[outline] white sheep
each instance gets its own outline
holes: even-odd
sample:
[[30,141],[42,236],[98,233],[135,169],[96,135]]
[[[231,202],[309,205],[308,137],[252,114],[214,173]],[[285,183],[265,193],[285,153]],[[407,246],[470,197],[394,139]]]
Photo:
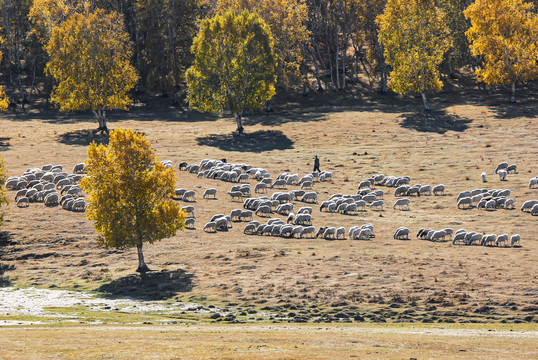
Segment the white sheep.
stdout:
[[213,188],[209,188],[205,190],[202,196],[203,196],[204,200],[205,199],[210,196],[214,196],[213,197],[215,200],[216,198],[217,189]]
[[230,195],[232,202],[235,198],[235,200],[241,201],[242,197],[243,197],[243,193],[240,191],[230,191],[226,193],[229,195]]
[[457,207],[459,210],[461,205],[463,209],[465,209],[465,205],[469,205],[469,207],[472,207],[472,198],[470,197],[463,197],[459,199],[457,205]]
[[278,187],[284,189],[286,188],[286,180],[281,179],[277,179],[272,183],[270,187],[273,188]]
[[358,240],[367,240],[371,237],[373,232],[368,228],[363,228],[365,229],[360,229],[359,233],[358,231],[358,236],[355,238]]
[[190,201],[194,202],[195,200],[195,195],[197,193],[193,190],[188,190],[183,194],[182,199],[184,201]]
[[180,209],[187,214],[187,217],[190,217],[195,218],[194,212],[195,210],[196,209],[192,206],[185,206]]
[[75,165],[72,172],[75,174],[84,173],[86,172],[85,165],[84,163],[79,163]]
[[431,185],[424,185],[419,188],[419,194],[422,195],[427,196],[431,196],[432,192],[432,188]]
[[498,236],[495,242],[495,243],[496,246],[500,246],[502,243],[504,247],[505,246],[508,244],[509,235],[507,234],[503,234],[499,236]]
[[515,208],[514,203],[514,199],[510,198],[511,199],[507,199],[504,203],[504,208],[507,209],[513,209]]
[[461,232],[456,232],[452,240],[452,243],[455,244],[459,241],[462,240],[464,240],[466,234],[465,230]]
[[515,164],[511,164],[513,165],[509,165],[506,169],[507,172],[510,173],[510,171],[513,171],[514,174],[517,173],[517,165]]
[[537,204],[533,205],[533,206],[530,211],[530,214],[534,216],[538,216],[538,204]]
[[306,190],[312,189],[313,185],[314,184],[310,181],[306,181],[301,184],[301,189],[308,189]]
[[490,246],[495,244],[495,245],[499,243],[499,241],[498,239],[496,243],[497,235],[495,234],[488,234],[483,236],[481,241],[481,245],[486,246]]
[[506,181],[507,173],[507,171],[505,170],[500,170],[499,169],[498,174],[500,181]]
[[490,199],[492,200],[488,200],[485,205],[485,210],[492,210],[494,211],[496,207],[496,203],[495,199]]
[[295,226],[297,227],[293,227],[292,232],[291,230],[290,237],[292,238],[296,237],[300,237],[302,232],[304,231],[304,227],[302,226]]
[[472,196],[470,191],[463,191],[459,193],[457,199],[455,200],[459,201],[462,198],[466,197],[470,197]]
[[538,200],[529,200],[524,202],[521,208],[521,211],[525,212],[525,210],[530,209],[532,209],[534,205],[538,204]]
[[376,208],[381,210],[382,212],[383,208],[384,204],[385,204],[384,200],[377,200],[373,202],[369,205],[370,209],[372,209]]
[[402,198],[396,200],[393,206],[393,210],[394,208],[395,210],[398,205],[401,211],[403,209],[410,210],[410,199],[406,198]]
[[487,182],[487,174],[484,172],[482,172],[481,175],[482,182],[485,183]]
[[295,216],[294,223],[297,225],[312,225],[312,216],[309,214],[297,214],[299,215]]
[[398,239],[401,240],[406,239],[404,240],[409,240],[409,229],[405,227],[399,227],[395,232],[393,236],[394,239]]
[[238,219],[241,221],[248,221],[253,219],[253,211],[249,210],[244,210],[246,211],[243,211],[239,214]]
[[209,230],[213,230],[210,232],[217,232],[216,227],[217,226],[216,222],[212,221],[210,221],[204,225],[203,230],[205,232],[209,232]]
[[267,184],[266,184],[262,182],[255,185],[254,192],[257,193],[267,193]]
[[44,204],[47,206],[53,206],[58,205],[59,201],[59,197],[57,193],[55,192],[51,193],[49,193],[44,199]]
[[497,174],[499,170],[504,169],[505,169],[510,165],[506,162],[502,162],[498,164],[495,170],[496,175]]
[[259,216],[269,216],[269,213],[270,215],[272,211],[270,206],[266,205],[265,205],[258,207],[258,208],[255,212],[256,215]]
[[536,185],[538,185],[538,177],[534,177],[529,180],[529,189],[535,188]]
[[446,235],[447,235],[445,231],[443,230],[439,230],[441,231],[434,231],[430,238],[431,241],[444,240],[445,240]]
[[323,238],[326,239],[335,239],[336,230],[338,230],[334,227],[327,227],[323,233]]
[[28,197],[24,196],[23,196],[16,200],[17,207],[21,208],[22,207],[29,207],[29,202],[30,202]]
[[313,210],[312,207],[302,207],[296,212],[299,214],[303,213],[312,214]]
[[309,237],[314,237],[315,233],[315,227],[311,226],[306,226],[308,227],[304,227],[300,234],[299,238],[303,238],[303,236],[309,235]]
[[185,227],[189,229],[194,229],[195,222],[195,218],[187,218],[185,221]]
[[309,203],[317,203],[317,193],[313,192],[308,192],[304,194],[301,200],[302,202]]
[[445,185],[443,184],[439,184],[435,186],[434,186],[432,190],[433,194],[436,196],[444,195]]
[[335,234],[335,238],[338,239],[342,236],[342,239],[345,240],[345,233],[346,231],[344,227],[339,227],[338,229],[337,227]]
[[519,246],[520,246],[520,234],[514,234],[516,235],[512,235],[510,239],[510,244],[513,248],[516,244]]
[[405,195],[410,187],[407,185],[402,185],[395,189],[394,194],[395,197]]

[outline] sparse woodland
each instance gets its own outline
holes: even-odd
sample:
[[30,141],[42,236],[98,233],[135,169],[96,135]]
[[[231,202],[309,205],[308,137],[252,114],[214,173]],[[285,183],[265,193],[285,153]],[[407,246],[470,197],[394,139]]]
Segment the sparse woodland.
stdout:
[[[515,101],[517,87],[534,80],[538,74],[538,9],[536,1],[512,0],[322,0],[187,0],[1,0],[0,5],[0,50],[3,55],[0,66],[0,82],[3,88],[1,108],[5,108],[8,102],[16,110],[29,104],[66,110],[92,110],[99,121],[99,130],[106,130],[106,110],[127,109],[135,103],[146,103],[156,97],[168,99],[174,104],[212,111],[229,111],[237,117],[240,131],[240,109],[271,108],[272,88],[279,94],[350,90],[366,83],[371,91],[421,95],[428,111],[427,93],[440,92],[446,79],[464,74],[476,74],[476,81],[489,86],[501,85],[511,90],[510,101]],[[229,11],[256,13],[269,31],[271,45],[262,50],[276,63],[266,65],[276,78],[264,76],[264,83],[242,89],[247,98],[257,98],[245,107],[229,100],[238,98],[233,87],[226,89],[234,94],[219,102],[220,106],[202,107],[195,99],[206,90],[196,86],[189,90],[186,79],[187,70],[201,61],[195,57],[203,54],[201,40],[190,50],[204,22]],[[203,75],[213,80],[222,74],[210,73]],[[242,40],[238,36],[229,39],[237,46]]]

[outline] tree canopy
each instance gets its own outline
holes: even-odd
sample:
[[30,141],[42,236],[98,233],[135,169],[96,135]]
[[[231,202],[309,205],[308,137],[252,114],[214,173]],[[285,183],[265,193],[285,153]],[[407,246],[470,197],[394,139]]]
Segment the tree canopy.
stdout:
[[87,176],[82,179],[81,186],[89,194],[88,200],[91,204],[86,211],[87,218],[93,221],[98,235],[98,242],[103,246],[109,248],[127,249],[136,246],[138,251],[139,265],[137,271],[143,273],[149,270],[144,260],[143,251],[143,243],[151,243],[175,235],[177,231],[184,229],[186,215],[171,198],[175,187],[176,177],[173,168],[166,168],[159,160],[144,136],[129,129],[117,129],[111,132],[108,146],[92,143],[88,149],[88,158],[85,162]]
[[97,9],[93,12],[75,13],[60,25],[53,28],[52,33],[47,49],[50,59],[47,65],[47,72],[58,82],[51,95],[51,100],[59,105],[61,111],[92,110],[99,122],[99,130],[107,132],[106,111],[113,109],[127,109],[132,102],[127,93],[136,85],[138,78],[136,71],[130,62],[132,53],[128,36],[123,27],[123,17],[115,12],[107,12],[101,9]]
[[512,91],[510,102],[515,102],[515,91],[517,83],[535,79],[538,75],[538,15],[533,10],[533,4],[522,0],[477,0],[464,11],[465,16],[471,20],[472,26],[466,33],[470,42],[471,53],[475,56],[483,56],[481,67],[475,72],[479,80],[489,84],[496,84],[511,85]]
[[426,92],[440,91],[443,85],[440,78],[439,66],[451,44],[442,11],[436,6],[434,0],[388,0],[383,14],[378,17],[378,21],[380,28],[380,37],[384,45],[385,54],[387,61],[392,67],[389,80],[389,85],[394,91],[405,94],[421,93],[426,111],[430,109],[426,96]]
[[273,39],[267,25],[257,14],[244,11],[240,14],[230,11],[222,15],[216,15],[212,18],[202,21],[199,32],[193,42],[192,51],[195,56],[194,62],[187,72],[188,100],[191,108],[204,112],[217,112],[228,110],[233,113],[236,119],[238,132],[242,133],[243,129],[241,117],[244,111],[251,111],[262,107],[275,93],[275,57],[273,51]]

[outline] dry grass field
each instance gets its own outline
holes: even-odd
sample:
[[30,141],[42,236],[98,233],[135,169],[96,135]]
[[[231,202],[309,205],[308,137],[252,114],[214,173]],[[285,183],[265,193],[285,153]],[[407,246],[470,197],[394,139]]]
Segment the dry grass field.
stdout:
[[[432,101],[432,114],[419,113],[420,100],[395,97],[345,97],[327,101],[319,95],[289,101],[273,113],[248,116],[243,136],[232,135],[235,123],[229,118],[219,118],[170,109],[140,109],[111,115],[110,128],[128,127],[145,133],[160,158],[174,161],[179,187],[196,190],[196,229],[182,231],[174,237],[145,247],[146,262],[153,271],[143,280],[136,275],[136,252],[100,249],[92,226],[83,215],[36,203],[20,210],[13,201],[3,210],[7,213],[0,240],[0,261],[8,278],[19,286],[55,287],[96,291],[108,298],[129,297],[142,300],[191,301],[204,305],[240,309],[229,321],[389,322],[528,323],[534,330],[538,317],[537,253],[538,218],[518,210],[525,200],[538,199],[538,189],[528,189],[529,178],[538,175],[538,108],[536,95],[531,91],[515,105],[509,105],[501,95],[471,92],[461,95],[448,94]],[[231,201],[226,193],[233,184],[200,178],[177,169],[179,162],[196,163],[205,158],[225,158],[232,163],[247,163],[267,169],[274,178],[281,172],[305,174],[312,170],[314,153],[321,158],[321,169],[333,172],[333,181],[314,184],[321,202],[334,193],[355,193],[360,180],[374,174],[411,176],[411,184],[446,184],[445,196],[412,197],[410,211],[392,210],[394,188],[384,188],[386,206],[383,211],[367,211],[356,216],[322,213],[314,207],[314,226],[350,226],[373,223],[377,237],[369,241],[306,239],[292,239],[243,235],[244,223],[235,223],[231,231],[207,234],[201,229],[213,214],[228,213],[242,204]],[[9,175],[20,175],[26,168],[62,163],[67,170],[86,158],[86,147],[92,140],[107,141],[90,134],[97,124],[89,114],[27,113],[0,117],[0,155],[5,159]],[[418,240],[414,236],[420,227],[465,229],[486,233],[521,233],[521,248],[462,246]],[[516,210],[457,210],[456,195],[461,191],[482,187],[512,190]],[[518,171],[503,182],[493,173],[497,162],[517,163]],[[393,240],[392,235],[398,226],[407,226],[412,232],[410,241]],[[398,340],[382,340],[412,347],[436,339],[413,338]],[[358,358],[368,358],[361,345],[355,346],[343,338],[336,346],[357,350]],[[203,200],[201,194],[206,187],[216,187],[218,200]],[[253,358],[232,352],[228,343],[218,358]],[[371,357],[408,358],[414,354],[405,351]],[[448,346],[446,356],[452,358],[471,358]],[[262,354],[259,358],[290,358],[286,353]],[[487,184],[481,183],[480,174],[484,171],[489,175]],[[520,344],[523,352],[533,348],[531,344]],[[330,343],[318,355],[330,354]],[[128,329],[115,329],[128,337]],[[500,352],[490,357],[506,358]]]

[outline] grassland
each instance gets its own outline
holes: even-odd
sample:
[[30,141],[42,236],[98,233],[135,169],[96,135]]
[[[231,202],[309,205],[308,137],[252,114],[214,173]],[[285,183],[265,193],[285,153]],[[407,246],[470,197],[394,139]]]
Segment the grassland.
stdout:
[[[17,350],[33,343],[30,359],[58,351],[58,357],[71,358],[87,347],[88,357],[101,358],[115,336],[126,339],[110,348],[121,359],[144,349],[149,358],[155,349],[162,349],[162,358],[180,357],[259,358],[328,358],[337,351],[344,357],[376,358],[471,358],[487,353],[490,358],[529,358],[536,335],[531,340],[496,337],[482,327],[483,336],[414,334],[409,323],[459,323],[497,324],[494,329],[520,322],[535,332],[538,310],[536,218],[518,211],[524,200],[538,198],[538,191],[527,188],[529,178],[538,175],[538,129],[536,97],[531,88],[515,106],[497,96],[476,92],[448,94],[431,102],[437,110],[429,114],[418,112],[419,100],[386,97],[342,96],[327,100],[320,95],[290,100],[273,113],[251,115],[245,122],[247,135],[231,135],[234,124],[230,119],[198,115],[173,109],[142,109],[111,115],[111,127],[130,127],[146,134],[161,159],[192,163],[205,158],[227,158],[229,162],[244,162],[267,169],[274,176],[282,172],[305,174],[312,169],[314,153],[320,156],[322,169],[334,172],[333,182],[314,185],[321,201],[336,193],[354,193],[360,180],[374,173],[411,176],[411,183],[447,185],[446,196],[412,198],[411,211],[396,211],[389,206],[382,212],[369,211],[353,216],[314,212],[314,226],[350,226],[373,222],[377,237],[371,241],[304,239],[244,236],[239,222],[228,233],[206,234],[200,228],[213,215],[241,207],[224,195],[231,185],[178,171],[178,187],[197,190],[196,228],[144,248],[148,264],[154,271],[144,280],[135,275],[136,252],[101,249],[97,246],[93,229],[82,215],[33,203],[28,209],[18,209],[13,202],[5,210],[7,214],[0,241],[0,262],[7,270],[4,275],[19,286],[79,289],[113,299],[127,296],[139,301],[189,302],[237,310],[235,318],[197,318],[211,325],[184,328],[152,326],[141,328],[79,326],[57,328],[58,340],[39,346],[50,329],[2,329],[2,336],[10,340],[8,357],[16,358]],[[0,117],[0,155],[5,159],[9,175],[18,175],[28,168],[50,163],[62,164],[68,169],[85,159],[88,142],[107,140],[90,134],[96,123],[90,115],[31,112]],[[398,226],[408,226],[413,234],[421,227],[461,228],[487,233],[521,233],[521,248],[469,247],[417,240],[393,241],[392,234]],[[517,210],[457,210],[455,198],[459,191],[483,187],[511,189]],[[496,163],[503,161],[518,164],[518,172],[502,182],[493,174]],[[267,329],[271,322],[322,322],[324,327],[274,324],[276,331]],[[205,187],[217,187],[219,200],[202,200],[200,195]],[[70,332],[87,345],[61,345]],[[160,330],[175,339],[168,345],[158,341]],[[392,205],[395,196],[386,188],[385,203]],[[165,321],[183,321],[181,315],[164,315]],[[144,346],[133,346],[133,337],[143,337]],[[213,332],[222,332],[227,340],[220,343]],[[484,185],[479,178],[484,170],[490,180]],[[219,325],[231,321],[263,324]],[[170,347],[193,347],[191,354]],[[372,323],[389,322],[373,332]],[[271,341],[271,346],[248,349]],[[17,319],[14,312],[4,319]],[[105,344],[102,350],[91,343]]]

